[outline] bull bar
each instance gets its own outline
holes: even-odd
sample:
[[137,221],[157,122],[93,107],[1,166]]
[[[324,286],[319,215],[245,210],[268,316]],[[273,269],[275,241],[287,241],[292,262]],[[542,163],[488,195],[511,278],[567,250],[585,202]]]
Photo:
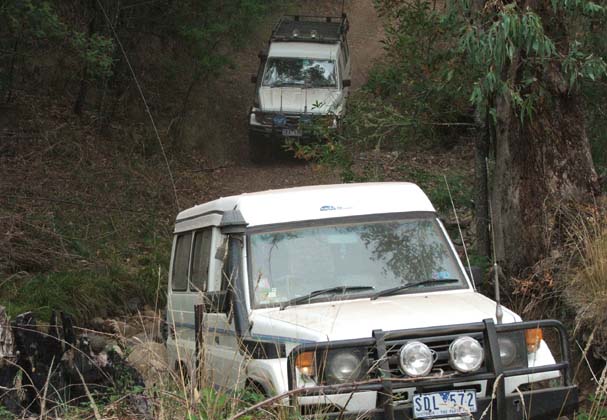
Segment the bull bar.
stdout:
[[[288,356],[288,383],[291,390],[297,387],[295,360],[299,354],[309,351],[317,352],[338,349],[370,348],[374,357],[372,361],[380,374],[370,380],[332,385],[324,385],[301,389],[297,394],[290,397],[292,405],[296,405],[298,396],[319,396],[371,391],[377,391],[376,408],[362,412],[340,412],[322,413],[321,418],[354,418],[396,420],[414,419],[412,404],[394,404],[395,390],[415,387],[417,394],[464,382],[487,381],[486,397],[477,397],[477,411],[470,417],[475,419],[490,418],[502,420],[527,419],[554,419],[573,412],[578,406],[578,388],[573,384],[568,346],[568,336],[563,324],[555,320],[530,321],[507,324],[495,324],[491,318],[481,322],[464,324],[390,331],[374,330],[371,338],[355,339],[320,343],[302,344],[293,349]],[[405,340],[448,337],[474,333],[483,335],[485,370],[481,372],[434,377],[408,378],[395,377],[391,374],[388,362],[386,342],[393,340]],[[506,369],[502,366],[497,334],[536,328],[552,328],[558,332],[561,358],[560,362],[543,366]],[[563,381],[558,387],[523,391],[506,395],[504,378],[559,370]]]

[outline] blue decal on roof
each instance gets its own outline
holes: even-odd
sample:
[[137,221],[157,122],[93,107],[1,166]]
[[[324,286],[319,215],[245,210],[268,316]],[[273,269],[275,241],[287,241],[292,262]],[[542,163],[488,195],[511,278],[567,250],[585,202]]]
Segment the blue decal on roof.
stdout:
[[333,211],[337,208],[331,205],[325,205],[320,208],[320,211]]

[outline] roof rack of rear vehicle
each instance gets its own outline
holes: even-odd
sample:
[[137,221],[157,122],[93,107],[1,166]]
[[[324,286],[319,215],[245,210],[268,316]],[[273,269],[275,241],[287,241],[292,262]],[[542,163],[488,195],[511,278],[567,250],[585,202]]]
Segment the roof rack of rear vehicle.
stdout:
[[331,43],[342,41],[348,30],[349,24],[345,13],[341,16],[309,16],[291,15],[283,16],[273,29],[271,37],[271,41],[293,41],[308,42]]

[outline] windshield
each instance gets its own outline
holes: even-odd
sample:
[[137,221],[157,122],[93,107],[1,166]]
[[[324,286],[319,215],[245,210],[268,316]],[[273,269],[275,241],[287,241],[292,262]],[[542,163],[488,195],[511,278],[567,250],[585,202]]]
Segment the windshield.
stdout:
[[320,59],[271,57],[268,59],[263,78],[262,85],[270,87],[306,87],[313,88],[336,87],[336,73],[334,60]]
[[[420,288],[407,289],[409,293],[447,288],[462,288],[465,284],[457,262],[449,247],[437,221],[433,217],[392,221],[368,222],[344,225],[324,226],[250,234],[251,299],[254,307],[261,307],[278,305],[323,289],[336,288],[341,293],[321,294],[317,298],[331,299],[356,296],[362,294],[373,294],[383,290],[421,281],[432,280]],[[443,279],[455,279],[454,283],[444,284]]]

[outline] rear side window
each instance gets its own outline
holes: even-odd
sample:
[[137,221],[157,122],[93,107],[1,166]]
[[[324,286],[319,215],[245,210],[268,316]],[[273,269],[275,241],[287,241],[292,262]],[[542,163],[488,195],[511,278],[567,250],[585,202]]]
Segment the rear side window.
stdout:
[[188,279],[188,269],[190,257],[192,234],[191,232],[177,236],[173,263],[172,282],[172,290],[177,291],[184,291],[187,289]]
[[195,233],[193,246],[192,263],[190,274],[190,289],[193,291],[206,291],[207,289],[212,237],[212,229],[208,228]]

